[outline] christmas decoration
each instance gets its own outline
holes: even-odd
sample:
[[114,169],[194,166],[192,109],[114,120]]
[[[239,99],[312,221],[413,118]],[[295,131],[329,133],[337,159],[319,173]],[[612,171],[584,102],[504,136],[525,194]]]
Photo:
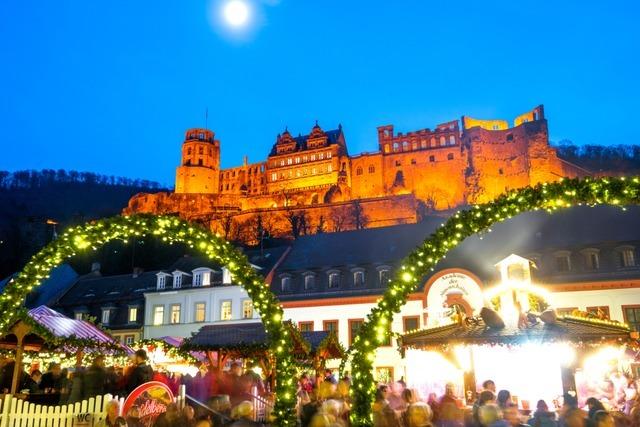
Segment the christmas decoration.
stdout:
[[395,313],[399,313],[409,294],[415,290],[425,276],[452,249],[461,243],[465,238],[477,233],[489,231],[492,224],[503,221],[521,213],[534,210],[544,209],[550,212],[582,204],[592,206],[605,204],[619,206],[640,204],[640,177],[565,179],[551,183],[546,183],[509,192],[488,203],[474,206],[467,210],[456,213],[417,248],[405,258],[384,294],[370,313],[355,339],[351,350],[353,381],[351,393],[354,404],[352,408],[351,419],[352,424],[357,426],[372,425],[371,405],[375,395],[376,387],[373,375],[372,363],[375,357],[375,348],[386,340],[389,334],[388,327]]
[[276,389],[276,400],[273,413],[278,425],[291,426],[296,424],[295,404],[296,400],[296,388],[294,359],[288,349],[292,348],[289,328],[283,327],[283,311],[277,300],[262,277],[257,274],[243,254],[235,250],[230,243],[200,226],[184,221],[176,217],[147,215],[133,215],[108,218],[69,228],[55,240],[31,258],[23,270],[10,280],[0,298],[0,312],[5,313],[0,322],[0,334],[4,334],[16,319],[27,295],[41,284],[50,274],[52,269],[81,251],[94,250],[113,240],[127,242],[131,239],[151,235],[161,239],[168,244],[183,243],[198,250],[204,255],[228,268],[237,284],[243,286],[251,298],[256,309],[260,314],[266,330],[270,337],[271,350],[275,359],[278,378]]

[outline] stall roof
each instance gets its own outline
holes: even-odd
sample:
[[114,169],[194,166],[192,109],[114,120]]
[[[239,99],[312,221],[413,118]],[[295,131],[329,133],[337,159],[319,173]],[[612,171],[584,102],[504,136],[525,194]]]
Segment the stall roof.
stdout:
[[431,347],[448,344],[523,344],[529,342],[544,343],[548,342],[563,341],[593,343],[610,341],[631,342],[631,332],[628,326],[617,322],[586,319],[570,316],[562,316],[556,323],[548,324],[541,322],[524,329],[506,327],[501,329],[489,328],[481,321],[469,324],[461,323],[456,323],[444,326],[420,330],[408,333],[401,337],[401,346],[418,348]]
[[[243,350],[247,349],[268,350],[268,336],[261,321],[236,324],[212,325],[204,326],[190,338],[184,341],[183,348],[187,350]],[[298,354],[307,354],[314,355],[319,352],[328,357],[333,358],[340,358],[344,351],[334,334],[325,331],[299,332],[289,323],[287,324],[292,328],[295,347],[294,352]]]

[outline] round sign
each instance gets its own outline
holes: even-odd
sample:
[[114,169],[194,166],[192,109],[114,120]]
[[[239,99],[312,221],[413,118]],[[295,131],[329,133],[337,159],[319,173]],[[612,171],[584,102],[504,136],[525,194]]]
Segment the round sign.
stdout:
[[123,408],[122,415],[126,418],[130,416],[137,416],[142,424],[147,427],[154,425],[156,418],[167,410],[167,406],[174,402],[174,397],[172,392],[168,386],[161,382],[156,381],[152,381],[143,384],[134,389],[127,397],[124,403]]

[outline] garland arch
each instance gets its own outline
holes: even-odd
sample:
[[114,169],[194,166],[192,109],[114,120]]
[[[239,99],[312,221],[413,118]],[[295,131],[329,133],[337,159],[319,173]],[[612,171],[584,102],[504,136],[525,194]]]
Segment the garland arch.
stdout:
[[31,258],[22,271],[9,282],[0,297],[0,312],[5,313],[0,320],[0,333],[6,331],[23,307],[25,297],[32,290],[40,285],[49,275],[51,270],[80,251],[97,248],[113,240],[120,240],[126,242],[131,238],[142,236],[154,236],[169,244],[176,243],[183,243],[198,250],[205,256],[226,266],[236,280],[247,292],[261,316],[263,324],[271,339],[271,350],[275,356],[278,379],[276,386],[276,401],[274,409],[277,426],[294,426],[296,422],[295,406],[296,398],[295,363],[291,354],[288,350],[292,347],[288,329],[283,324],[283,311],[277,299],[263,279],[253,269],[244,255],[234,249],[230,243],[201,227],[175,217],[147,215],[133,215],[107,218],[70,228]]
[[376,348],[386,339],[389,324],[404,304],[408,295],[416,289],[425,275],[452,249],[458,245],[466,238],[478,232],[489,231],[492,224],[505,220],[524,212],[543,209],[551,212],[577,205],[610,205],[619,206],[640,204],[640,177],[564,179],[557,182],[539,184],[534,187],[528,187],[503,194],[491,202],[474,206],[467,210],[457,212],[402,261],[400,269],[395,274],[386,291],[369,314],[355,339],[350,352],[352,357],[352,380],[351,395],[353,402],[351,417],[352,426],[372,426],[371,406],[375,396],[376,389],[372,371]]

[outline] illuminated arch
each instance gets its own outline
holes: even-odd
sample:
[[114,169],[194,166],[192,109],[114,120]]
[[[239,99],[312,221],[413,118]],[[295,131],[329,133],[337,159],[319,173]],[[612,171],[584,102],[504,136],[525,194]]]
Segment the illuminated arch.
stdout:
[[201,227],[175,217],[146,215],[111,217],[67,229],[64,233],[31,258],[22,271],[9,282],[0,297],[0,312],[5,313],[0,320],[0,333],[5,332],[15,319],[17,314],[22,310],[26,295],[41,284],[50,274],[51,270],[66,260],[85,250],[96,249],[113,240],[127,241],[132,238],[143,236],[154,236],[169,244],[176,243],[183,243],[199,251],[205,256],[226,266],[238,284],[246,290],[260,314],[264,325],[271,338],[271,351],[275,358],[278,377],[276,385],[276,401],[274,411],[277,425],[292,426],[296,424],[295,404],[296,396],[295,366],[290,350],[292,346],[288,330],[283,323],[283,310],[270,288],[251,266],[245,256],[236,250],[230,243]]
[[351,392],[353,401],[351,420],[354,426],[372,425],[371,405],[375,395],[375,384],[372,372],[372,366],[375,355],[374,350],[388,337],[387,326],[392,319],[394,314],[399,313],[409,294],[415,290],[421,280],[449,251],[457,246],[466,238],[476,233],[488,230],[491,225],[527,211],[546,209],[550,212],[580,204],[590,205],[614,205],[619,206],[640,204],[640,178],[636,177],[630,178],[621,177],[617,178],[605,178],[565,179],[552,183],[546,183],[509,192],[488,203],[474,206],[468,210],[460,211],[451,217],[416,249],[405,258],[378,304],[371,311],[354,341],[352,348],[352,363],[353,381]]

